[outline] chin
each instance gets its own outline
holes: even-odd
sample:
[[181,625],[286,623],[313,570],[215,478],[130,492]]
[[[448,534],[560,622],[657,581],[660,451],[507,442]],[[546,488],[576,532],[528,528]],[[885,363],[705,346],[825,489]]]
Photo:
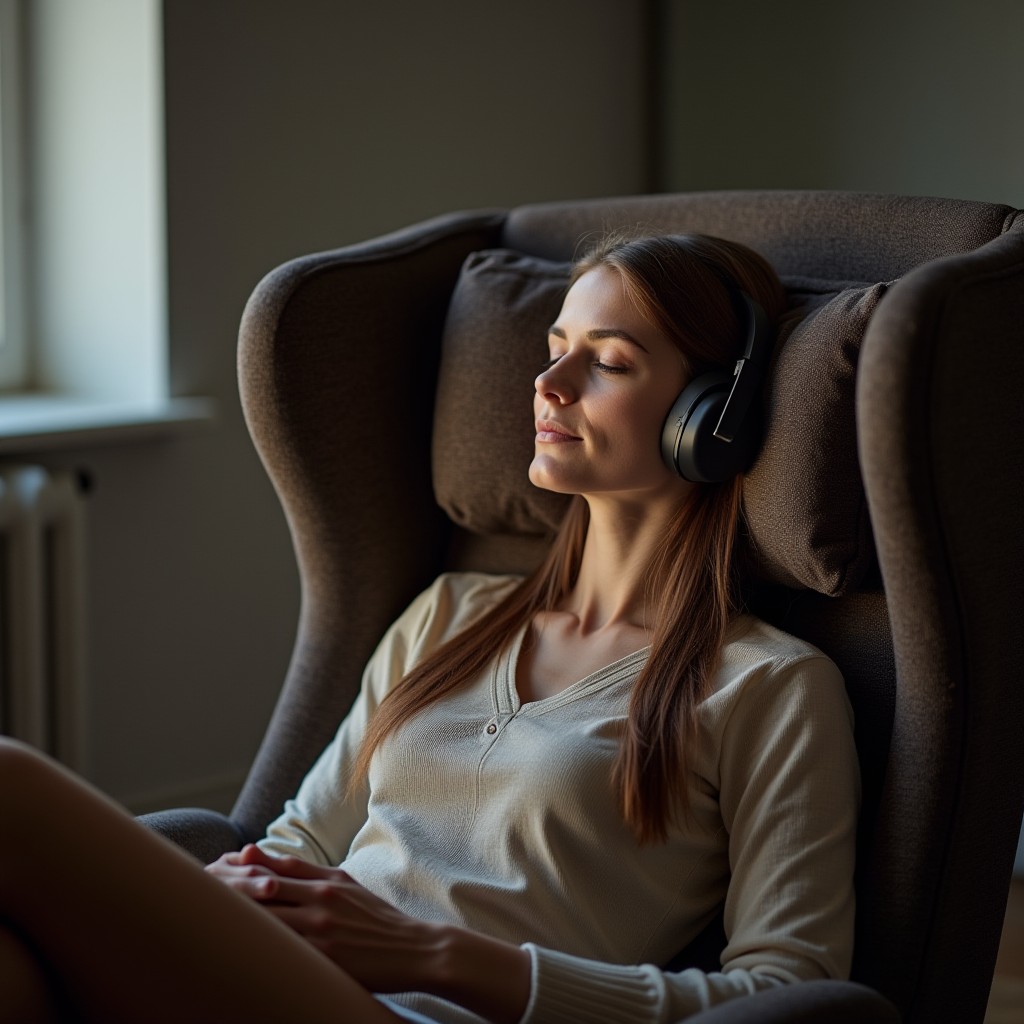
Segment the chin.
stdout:
[[557,475],[547,472],[533,464],[530,468],[528,475],[530,482],[537,488],[557,493],[574,494],[579,492],[578,488],[570,486],[564,481],[558,479]]

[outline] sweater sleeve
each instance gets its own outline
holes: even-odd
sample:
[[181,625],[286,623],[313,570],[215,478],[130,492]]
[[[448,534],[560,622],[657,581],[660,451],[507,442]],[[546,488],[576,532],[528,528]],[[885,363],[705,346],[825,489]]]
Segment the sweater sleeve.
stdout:
[[334,737],[304,779],[296,795],[286,802],[282,814],[272,823],[258,845],[271,855],[292,855],[322,866],[338,866],[345,858],[355,836],[366,821],[370,789],[364,782],[350,793],[348,784],[369,722],[381,701],[398,681],[435,648],[474,620],[513,588],[518,578],[471,573],[443,574],[411,604],[386,632],[364,670],[359,694]]
[[286,802],[282,814],[269,825],[266,836],[257,843],[266,852],[279,856],[291,855],[322,866],[337,866],[342,862],[355,836],[366,820],[369,792],[365,782],[350,793],[349,781],[369,721],[379,702],[408,669],[410,648],[414,648],[431,612],[433,593],[432,588],[419,596],[387,631],[364,669],[359,694],[335,735],[304,779],[296,795]]
[[729,999],[801,980],[848,977],[852,950],[854,902],[853,875],[856,823],[859,804],[859,773],[852,731],[852,714],[838,669],[825,657],[813,654],[749,680],[728,717],[721,737],[719,801],[728,844],[731,877],[724,907],[727,941],[718,973],[692,969],[668,973],[653,965],[620,965],[600,963],[527,944],[532,962],[532,994],[521,1024],[549,1024],[570,1019],[579,1024],[674,1023]]

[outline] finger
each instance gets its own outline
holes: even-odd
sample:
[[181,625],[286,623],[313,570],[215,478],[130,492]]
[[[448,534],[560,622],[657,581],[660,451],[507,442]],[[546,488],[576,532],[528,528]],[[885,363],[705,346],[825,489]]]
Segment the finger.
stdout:
[[268,854],[255,844],[246,844],[238,853],[233,855],[236,859],[237,863],[245,865],[254,864],[260,864],[264,866],[269,866],[274,860],[280,859]]
[[344,942],[343,935],[349,935],[348,942],[351,943],[351,927],[344,924],[323,908],[311,905],[296,906],[285,903],[274,902],[264,905],[265,909],[287,927],[325,953],[332,945],[336,951],[339,944]]
[[274,899],[276,895],[276,876],[266,869],[254,866],[244,867],[224,867],[214,870],[208,869],[209,873],[234,890],[254,900],[261,901]]
[[349,875],[340,868],[316,864],[295,856],[270,854],[257,845],[248,843],[238,855],[240,864],[258,864],[268,868],[276,874],[299,879],[334,881],[341,880],[355,884]]
[[348,876],[336,868],[317,865],[293,856],[280,857],[267,855],[262,850],[258,852],[265,859],[259,862],[280,876],[289,878],[307,880],[333,881],[341,878],[346,880]]
[[347,917],[360,916],[367,917],[392,916],[397,913],[392,906],[371,893],[340,871],[334,870],[330,878],[293,878],[283,875],[275,877],[274,901],[295,907],[305,906],[328,913],[343,914]]
[[273,871],[261,865],[248,865],[228,864],[216,862],[205,867],[206,872],[219,877],[252,878],[273,875]]
[[206,871],[215,871],[226,866],[231,866],[237,864],[239,855],[236,851],[223,854],[213,861],[205,865]]
[[295,907],[303,906],[316,907],[324,907],[338,895],[335,886],[320,879],[299,879],[286,876],[274,876],[273,899],[277,902]]
[[266,909],[280,921],[299,934],[306,936],[325,931],[326,921],[325,915],[318,913],[314,914],[314,908],[307,906],[297,906],[282,902],[276,902],[268,905]]
[[258,846],[253,844],[248,844],[237,854],[239,863],[248,866],[258,866],[278,874],[284,874],[294,877],[325,877],[332,869],[319,867],[292,856],[280,856],[268,853]]
[[262,863],[270,859],[256,844],[245,844],[239,851],[229,851],[221,855],[215,863],[222,863],[234,865],[242,865],[250,863]]
[[265,902],[280,899],[278,888],[280,882],[273,874],[257,877],[234,877],[226,878],[225,882],[236,891],[258,902]]

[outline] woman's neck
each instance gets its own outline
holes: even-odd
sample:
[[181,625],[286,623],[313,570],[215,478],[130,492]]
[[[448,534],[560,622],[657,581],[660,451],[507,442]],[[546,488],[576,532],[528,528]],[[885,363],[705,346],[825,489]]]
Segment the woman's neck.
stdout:
[[674,517],[678,514],[680,498],[677,493],[662,500],[627,503],[604,497],[588,498],[590,517],[580,570],[574,587],[561,604],[559,609],[577,616],[579,632],[585,634],[623,625],[630,625],[646,629],[652,628],[653,612],[648,603],[657,599],[657,594],[649,592],[648,571]]

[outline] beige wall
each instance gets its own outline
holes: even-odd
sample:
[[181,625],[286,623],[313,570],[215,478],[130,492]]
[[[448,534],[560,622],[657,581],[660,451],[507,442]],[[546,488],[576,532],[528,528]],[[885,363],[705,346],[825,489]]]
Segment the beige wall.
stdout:
[[988,0],[973,4],[955,0],[871,0],[831,4],[800,0],[771,4],[666,0],[665,157],[660,179],[665,190],[725,188],[832,188],[979,199],[1024,207],[1024,62],[1019,53],[1024,35],[1024,5],[1018,0]]

